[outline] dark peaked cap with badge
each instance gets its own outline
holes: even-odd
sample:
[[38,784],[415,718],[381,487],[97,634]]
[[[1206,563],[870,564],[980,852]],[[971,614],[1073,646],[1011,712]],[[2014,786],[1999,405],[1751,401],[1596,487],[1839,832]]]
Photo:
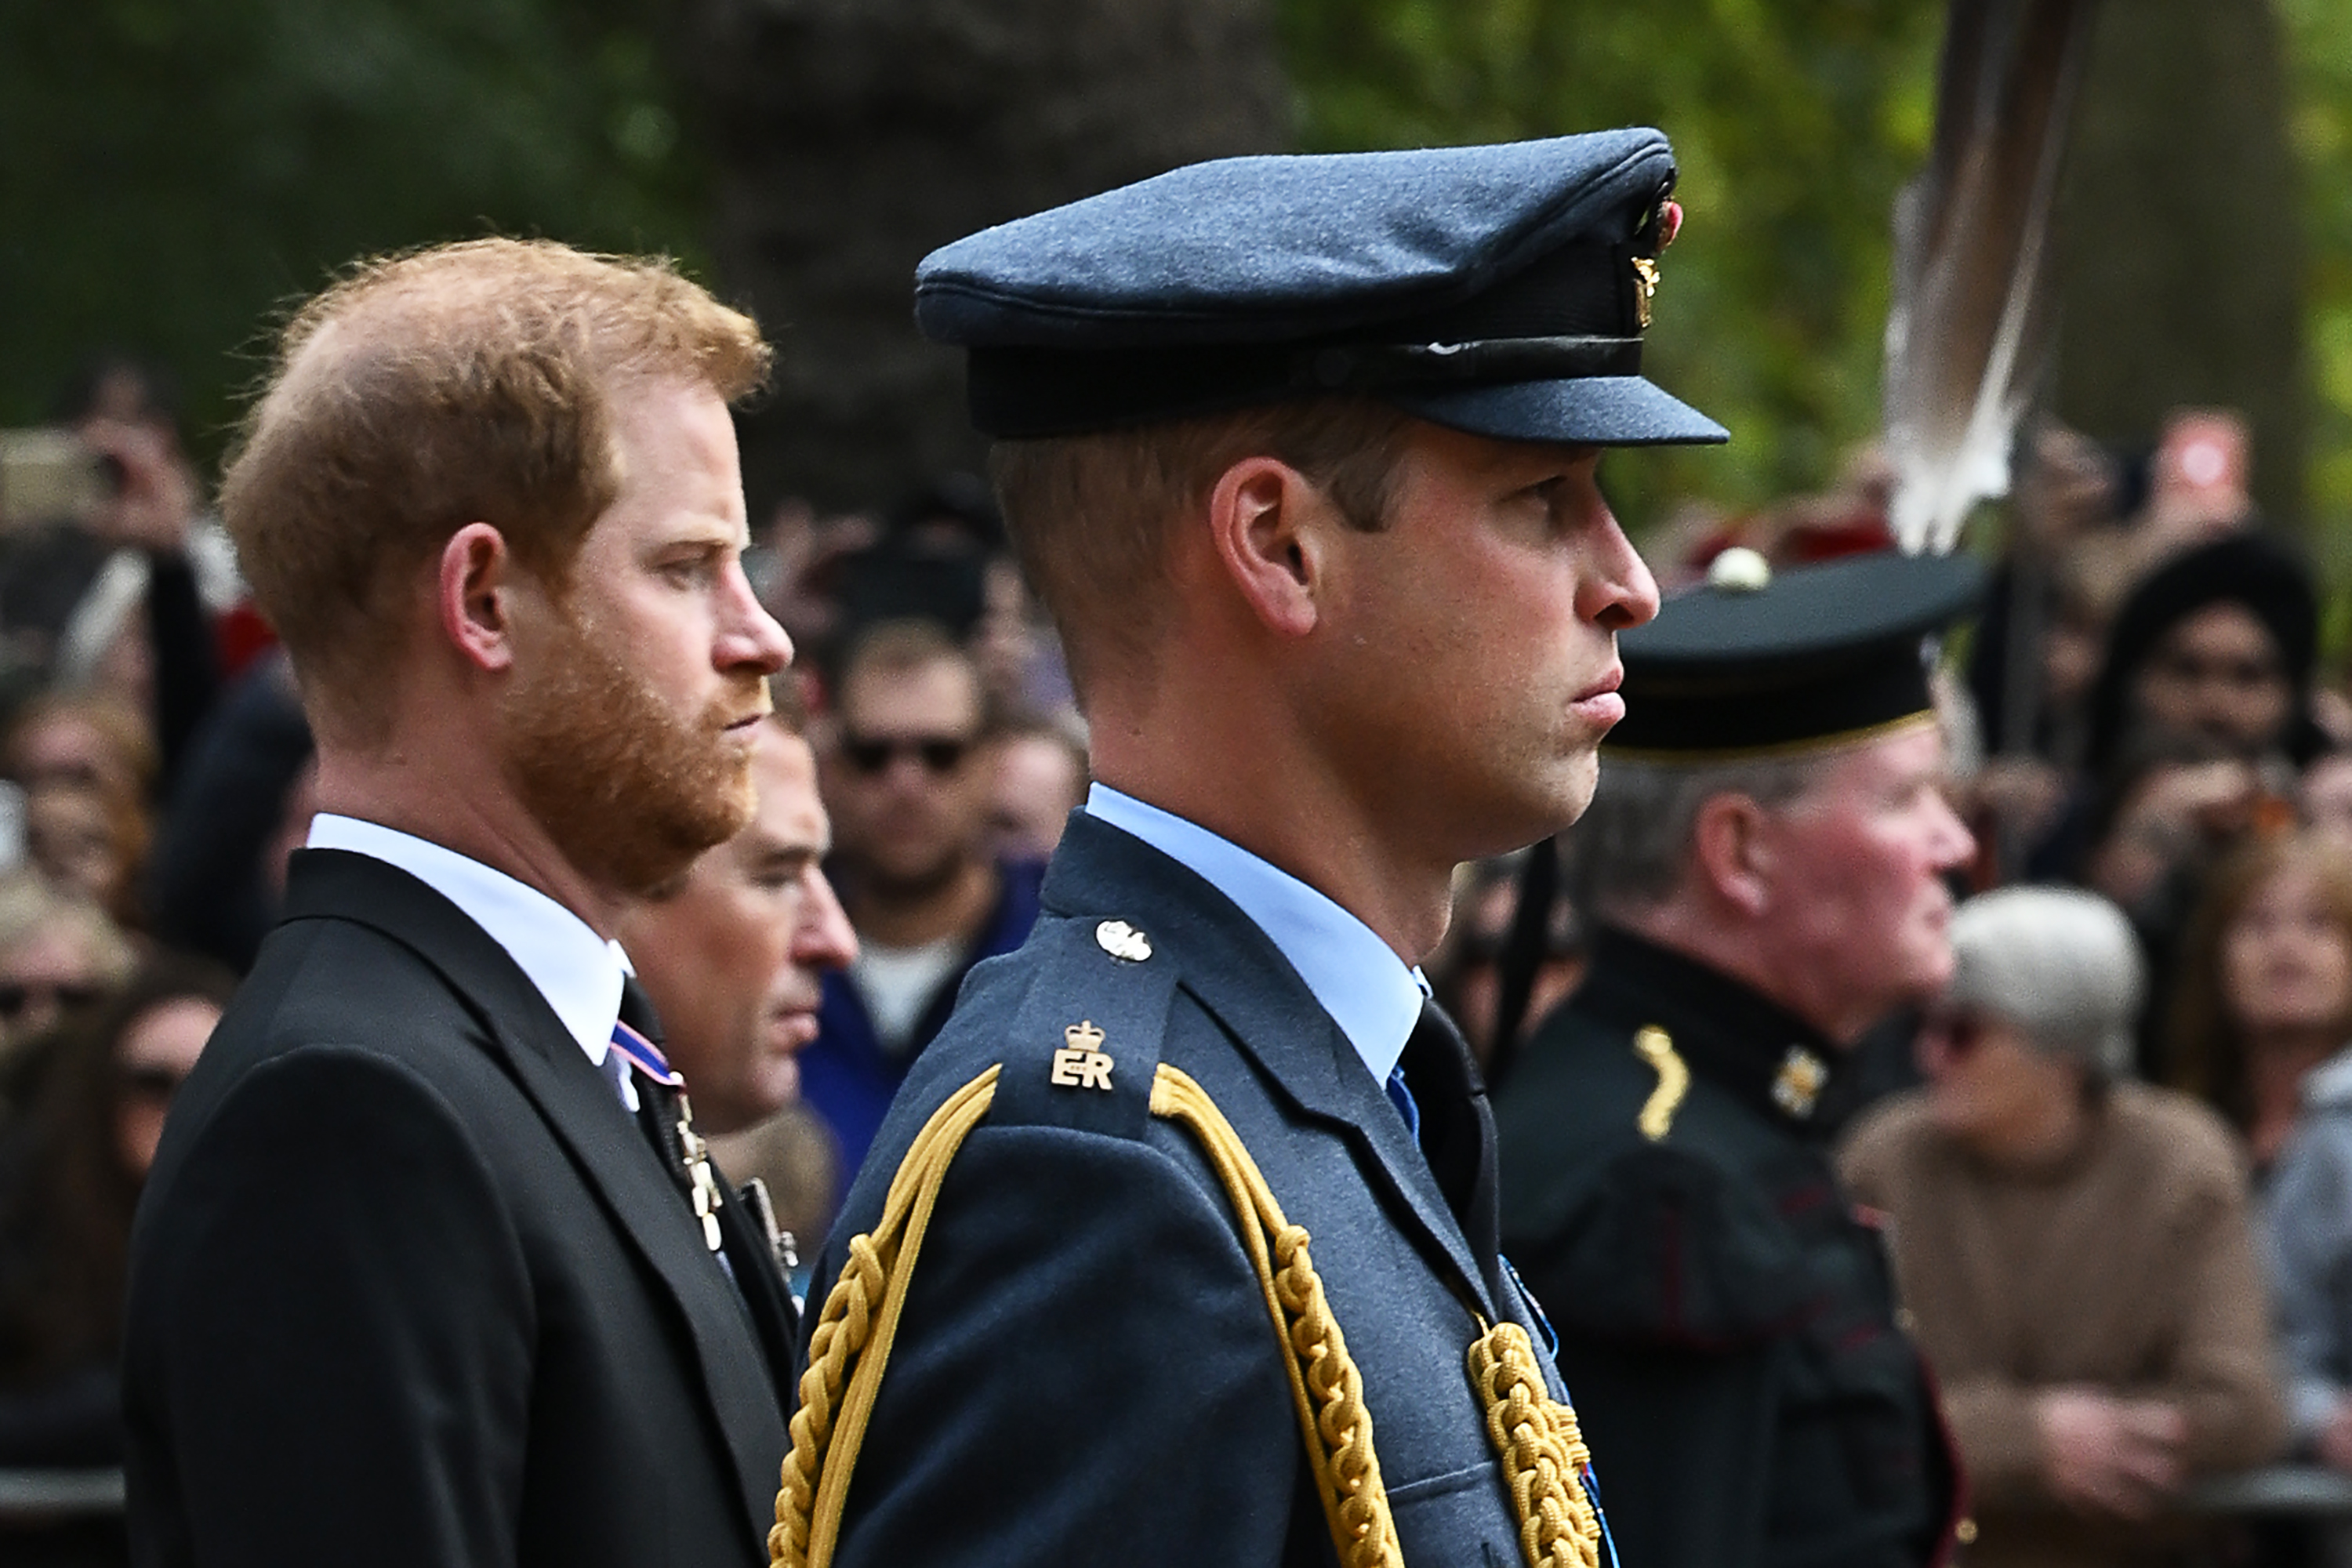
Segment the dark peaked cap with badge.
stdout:
[[1969,557],[1869,553],[1774,574],[1754,552],[1738,548],[1718,557],[1705,585],[1666,600],[1654,621],[1619,635],[1627,714],[1604,740],[1604,756],[1687,763],[1797,753],[1859,741],[1932,712],[1925,639],[1967,614],[1983,596],[1986,573]]
[[1612,445],[1723,442],[1725,429],[1640,376],[1641,353],[1662,249],[1679,223],[1672,150],[1657,131],[1631,129],[1507,144],[1380,153],[1246,157],[1200,163],[979,233],[930,254],[917,271],[917,321],[931,339],[969,348],[971,416],[981,431],[1004,439],[1084,434],[1326,394],[1369,394],[1439,425],[1503,440]]

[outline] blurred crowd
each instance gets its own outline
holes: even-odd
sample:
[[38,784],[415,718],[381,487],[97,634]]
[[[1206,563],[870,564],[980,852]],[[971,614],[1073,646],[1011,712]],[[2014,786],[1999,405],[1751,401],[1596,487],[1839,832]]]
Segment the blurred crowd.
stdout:
[[[2323,601],[2307,559],[2254,511],[2245,428],[2226,412],[2184,412],[2134,452],[2045,425],[2020,447],[2015,499],[1984,528],[2000,548],[1990,602],[1949,655],[1943,695],[1953,795],[1983,846],[1953,926],[1960,969],[1946,996],[1874,1032],[1843,1077],[1849,1181],[1891,1220],[1895,1273],[1981,1500],[2047,1521],[2023,1561],[2095,1561],[2104,1528],[2157,1514],[2200,1477],[2295,1454],[2352,1475],[2352,705],[2322,659]],[[309,739],[284,662],[249,609],[162,374],[119,357],[97,361],[59,400],[50,445],[1,447],[0,700],[0,1467],[104,1465],[116,1459],[114,1359],[130,1219],[169,1103],[271,921],[314,805]],[[750,575],[799,649],[777,699],[814,751],[831,903],[793,942],[751,952],[739,1029],[814,1011],[812,1032],[781,1037],[766,1087],[691,1086],[730,1173],[764,1179],[785,1229],[819,1238],[895,1092],[975,963],[1019,945],[1036,912],[1045,860],[1087,784],[1085,734],[1052,632],[1020,577],[983,479],[951,473],[856,516],[785,503],[755,526]],[[1493,1073],[1507,1073],[1513,1040],[1576,986],[1584,962],[1571,832],[1562,843],[1460,870],[1454,924],[1428,976]],[[1784,564],[1887,547],[1885,473],[1865,455],[1834,492],[1740,518],[1691,510],[1653,536],[1649,557],[1669,592],[1736,544]],[[675,1026],[726,988],[664,978],[652,936],[644,975]]]

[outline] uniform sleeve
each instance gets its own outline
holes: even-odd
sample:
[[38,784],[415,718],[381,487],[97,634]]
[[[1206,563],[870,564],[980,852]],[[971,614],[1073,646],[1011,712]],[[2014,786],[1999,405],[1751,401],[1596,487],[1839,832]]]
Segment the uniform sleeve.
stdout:
[[[1299,1489],[1301,1439],[1264,1297],[1223,1204],[1167,1154],[1138,1140],[1053,1128],[1013,1126],[976,1130],[954,1159],[926,1238],[849,1493],[837,1564],[850,1568],[915,1563],[1013,1568],[1099,1562],[1176,1565],[1281,1562]],[[1314,1531],[1325,1528],[1309,1493]]]
[[2352,1300],[2352,1163],[2341,1127],[2331,1122],[2316,1123],[2289,1145],[2273,1175],[2263,1224],[2279,1340],[2288,1386],[2288,1408],[2293,1435],[2299,1445],[2311,1443],[2347,1394],[2344,1304]]
[[1769,1346],[1708,1352],[1580,1345],[1563,1340],[1560,1362],[1592,1456],[1600,1499],[1620,1561],[1629,1568],[1751,1568],[1763,1563],[1769,1516],[1768,1481],[1774,1469],[1779,1351]]
[[323,1563],[388,1568],[481,1568],[515,1562],[534,1325],[521,1256],[489,1173],[447,1103],[416,1075],[365,1053],[311,1047],[257,1068],[229,1094],[142,1223],[127,1331],[127,1413],[131,1433],[131,1526],[136,1560],[302,1568]]

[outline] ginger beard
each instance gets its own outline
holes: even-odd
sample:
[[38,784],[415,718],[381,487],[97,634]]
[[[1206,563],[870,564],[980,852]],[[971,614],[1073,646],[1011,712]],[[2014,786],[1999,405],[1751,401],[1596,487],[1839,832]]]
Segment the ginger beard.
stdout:
[[756,807],[751,729],[729,733],[729,724],[767,706],[756,678],[691,718],[682,718],[567,611],[561,638],[514,683],[503,704],[508,773],[522,802],[573,866],[601,884],[641,897],[680,877],[698,855],[732,837],[750,822]]

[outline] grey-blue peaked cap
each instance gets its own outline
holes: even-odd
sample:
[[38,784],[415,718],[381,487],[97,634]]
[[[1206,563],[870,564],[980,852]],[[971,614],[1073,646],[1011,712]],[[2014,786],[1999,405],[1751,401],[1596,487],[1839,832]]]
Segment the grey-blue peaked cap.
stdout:
[[1655,130],[1630,129],[1512,143],[1378,153],[1241,157],[1196,164],[983,231],[932,252],[917,269],[916,320],[929,338],[968,349],[972,416],[981,430],[1004,438],[1076,434],[1335,392],[1368,393],[1437,423],[1502,439],[1617,445],[1722,442],[1724,428],[1640,376],[1640,355],[1675,170],[1668,142]]

